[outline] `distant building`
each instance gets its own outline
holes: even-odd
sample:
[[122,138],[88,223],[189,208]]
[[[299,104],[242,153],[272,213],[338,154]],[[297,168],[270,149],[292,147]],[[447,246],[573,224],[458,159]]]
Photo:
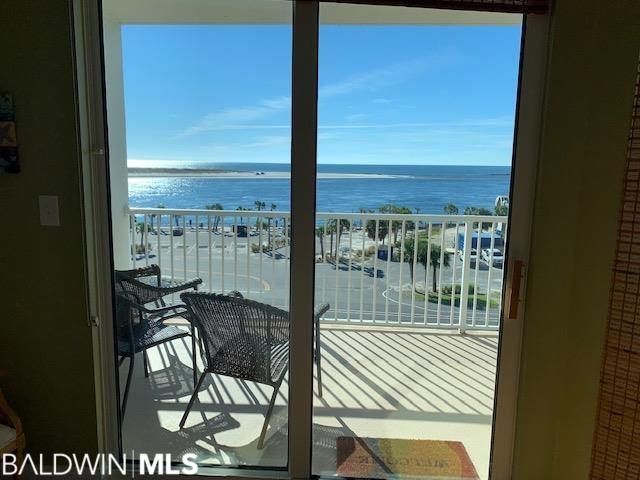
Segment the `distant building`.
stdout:
[[496,207],[501,206],[509,206],[509,197],[505,195],[501,195],[503,196],[497,196],[495,201],[495,205]]

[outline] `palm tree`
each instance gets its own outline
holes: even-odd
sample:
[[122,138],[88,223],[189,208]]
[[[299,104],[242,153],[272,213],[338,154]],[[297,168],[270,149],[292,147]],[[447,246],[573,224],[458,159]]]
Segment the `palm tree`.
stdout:
[[351,230],[351,221],[346,219],[340,219],[338,223],[338,227],[336,233],[336,261],[338,258],[339,248],[341,236],[343,231],[349,229],[347,230]]
[[329,220],[324,224],[324,230],[325,234],[329,234],[330,236],[330,242],[329,255],[330,257],[333,253],[334,235],[336,232],[336,221],[334,220]]
[[[266,207],[266,203],[262,201],[258,200],[257,200],[255,201],[254,202],[255,210],[260,211],[265,209]],[[264,223],[262,222],[260,217],[256,216],[256,229],[263,230],[264,228]]]
[[[384,241],[388,234],[388,227],[389,225],[387,221],[381,220],[378,223],[378,234],[377,238],[384,246]],[[365,226],[365,229],[367,233],[368,238],[375,241],[376,237],[376,220],[368,220]]]
[[[389,213],[407,215],[413,214],[410,208],[402,206],[398,206],[393,204],[385,204],[378,208],[380,213]],[[394,244],[397,244],[398,240],[398,231],[402,231],[402,225],[403,221],[399,220],[394,220],[391,227],[394,238]],[[409,221],[405,221],[405,232],[413,228],[413,222]]]
[[[268,219],[268,245],[271,245],[271,225],[272,219],[270,216]],[[275,203],[271,203],[270,208],[271,212],[272,211],[276,210],[277,206]],[[277,229],[277,225],[276,223],[276,227]]]
[[[214,204],[209,204],[205,206],[205,209],[210,210],[223,210],[224,208],[222,204],[218,203],[212,203]],[[214,218],[214,223],[213,227],[215,232],[217,232],[219,224],[221,220],[221,216],[217,215]]]
[[[154,219],[155,219],[157,215],[156,214],[152,214],[151,217],[151,230],[153,230],[154,226]],[[160,203],[162,204],[158,204],[155,208],[162,209],[166,208],[164,204]],[[158,233],[160,232],[161,224],[161,217],[158,222]]]
[[[441,267],[440,262],[440,258],[442,253],[441,246],[437,245],[432,245],[429,257],[429,262],[432,268],[432,280],[433,278],[432,291],[437,293],[437,269]],[[443,267],[448,267],[450,264],[450,255],[448,252],[444,252],[443,259]],[[421,262],[426,269],[426,262],[424,263]]]
[[324,236],[325,232],[323,226],[320,226],[315,228],[315,234],[318,239],[319,239],[321,252],[322,261],[324,262],[325,260],[324,245]]
[[[239,211],[249,211],[250,209],[242,206],[238,206],[236,210]],[[243,217],[241,214],[240,219],[240,223],[242,226],[243,222]]]
[[445,214],[450,215],[456,215],[460,212],[457,206],[451,203],[446,204],[443,209]]
[[[483,207],[479,208],[474,206],[469,206],[464,209],[464,215],[488,216],[492,216],[492,212],[488,209]],[[483,230],[489,228],[490,223],[482,223],[481,227]],[[474,229],[477,225],[477,223],[474,223]]]
[[[404,244],[403,249],[404,247],[404,261],[409,263],[409,268],[411,281],[413,281],[413,267],[414,245],[414,239],[408,239]],[[418,245],[420,245],[420,241],[419,243]]]
[[[428,240],[423,239],[418,241],[418,249],[416,259],[425,269],[425,296],[426,290],[428,270],[428,265],[432,266],[432,291],[437,293],[437,269],[440,268],[441,247],[438,245],[431,245],[430,255],[427,255]],[[413,267],[414,245],[414,239],[407,239],[404,245],[405,254],[403,259],[409,263],[411,280],[413,282]],[[444,251],[443,260],[443,266],[447,268],[450,264],[450,253]]]
[[[364,214],[368,213],[367,209],[361,207],[358,209],[358,213],[363,214]],[[362,217],[359,222],[360,228],[364,228],[364,220]]]
[[136,233],[138,233],[141,235],[140,240],[140,244],[141,248],[146,248],[146,244],[144,240],[145,233],[145,223],[143,222],[136,222],[135,229],[136,227]]
[[[447,203],[443,208],[444,213],[447,215],[456,215],[460,212],[459,211],[458,207],[454,204],[450,203]],[[446,223],[446,224],[442,226],[449,227],[455,226],[455,223]]]

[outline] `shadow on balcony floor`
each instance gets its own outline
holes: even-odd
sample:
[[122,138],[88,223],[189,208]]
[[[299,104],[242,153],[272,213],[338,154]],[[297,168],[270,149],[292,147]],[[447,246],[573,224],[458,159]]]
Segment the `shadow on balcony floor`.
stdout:
[[[410,329],[322,326],[322,361],[323,397],[314,396],[313,457],[313,473],[336,474],[336,438],[342,436],[447,440],[462,441],[481,478],[487,477],[498,336],[474,334],[468,335]],[[123,430],[123,450],[148,453],[195,454],[199,462],[223,465],[256,465],[276,467],[286,465],[288,421],[286,403],[288,388],[285,381],[280,391],[264,449],[257,449],[257,441],[271,391],[269,387],[224,377],[208,375],[184,429],[179,430],[178,424],[192,392],[193,380],[190,357],[190,340],[183,338],[149,351],[151,371],[148,379],[144,377],[141,360],[137,362]],[[122,386],[126,377],[126,365],[120,371]]]

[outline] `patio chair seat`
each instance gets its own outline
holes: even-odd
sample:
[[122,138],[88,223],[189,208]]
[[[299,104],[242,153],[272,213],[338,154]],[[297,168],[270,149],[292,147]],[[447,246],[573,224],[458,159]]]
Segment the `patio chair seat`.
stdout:
[[[167,342],[185,337],[191,336],[191,345],[194,381],[196,377],[195,337],[192,335],[193,329],[188,321],[188,313],[183,306],[164,306],[151,309],[137,303],[139,297],[131,292],[120,289],[116,294],[117,346],[120,366],[125,359],[129,358],[129,368],[121,406],[121,422],[124,417],[126,409],[126,405],[131,384],[136,354],[141,351],[142,355],[145,378],[149,376],[147,350]],[[188,328],[165,324],[164,322],[179,319],[185,322]]]
[[261,343],[261,338],[255,337],[237,337],[228,342],[233,344],[233,348],[229,349],[222,347],[210,358],[209,369],[212,373],[249,379],[258,378],[267,378],[274,383],[278,382],[288,367],[289,342],[283,342],[270,347],[270,365],[264,364],[265,356],[257,353],[263,350],[256,347],[257,343]]
[[16,441],[17,437],[17,434],[15,429],[8,426],[0,424],[0,450]]
[[[191,335],[189,332],[176,326],[158,324],[148,330],[134,329],[134,346],[135,350],[134,354],[162,343]],[[123,339],[118,339],[118,347],[120,355],[129,356],[131,355],[130,343]]]

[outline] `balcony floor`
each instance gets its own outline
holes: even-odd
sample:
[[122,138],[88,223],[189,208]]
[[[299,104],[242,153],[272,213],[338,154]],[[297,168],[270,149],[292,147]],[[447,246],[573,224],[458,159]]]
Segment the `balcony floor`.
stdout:
[[[493,333],[474,333],[462,335],[453,332],[410,328],[322,325],[322,361],[323,397],[314,396],[314,431],[313,473],[330,475],[336,472],[336,438],[340,436],[446,440],[459,441],[463,443],[480,477],[487,478],[498,337]],[[142,366],[142,356],[138,354],[123,430],[124,452],[148,453],[197,454],[199,462],[229,465],[282,465],[287,451],[286,399],[288,387],[285,381],[280,391],[264,449],[258,450],[256,446],[271,391],[270,387],[208,374],[183,431],[177,428],[193,388],[189,337],[149,350],[151,374],[145,379]],[[121,389],[124,387],[128,365],[126,361],[120,368]]]

